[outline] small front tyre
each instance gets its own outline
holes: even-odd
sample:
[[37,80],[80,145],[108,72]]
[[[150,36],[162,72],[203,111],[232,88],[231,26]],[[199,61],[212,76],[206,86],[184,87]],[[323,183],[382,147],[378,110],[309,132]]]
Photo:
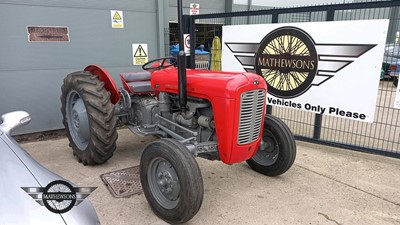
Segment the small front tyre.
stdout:
[[278,118],[271,115],[267,115],[264,121],[263,138],[259,148],[255,155],[251,159],[247,160],[248,164],[253,170],[268,176],[276,176],[280,175],[284,173],[291,167],[294,162],[296,155],[296,145],[294,137],[287,125],[283,121]]
[[156,215],[165,221],[172,224],[178,224],[188,222],[199,210],[203,200],[203,183],[201,173],[197,163],[194,157],[183,144],[173,139],[159,139],[149,144],[145,149],[141,157],[140,166],[140,174],[141,182],[145,196],[149,204]]

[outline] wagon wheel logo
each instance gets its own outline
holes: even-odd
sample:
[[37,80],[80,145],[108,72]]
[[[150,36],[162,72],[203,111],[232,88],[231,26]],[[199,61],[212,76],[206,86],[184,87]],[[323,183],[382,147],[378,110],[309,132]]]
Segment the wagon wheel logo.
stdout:
[[72,209],[73,207],[78,205],[83,202],[85,198],[89,196],[97,187],[74,187],[66,181],[62,180],[56,180],[51,182],[45,187],[20,187],[27,193],[39,204],[46,207],[51,212],[60,214],[65,213]]
[[72,186],[72,185],[67,182],[62,180],[57,180],[59,181],[54,181],[48,184],[45,188],[43,192],[43,197],[42,195],[44,205],[47,209],[54,213],[63,213],[67,212],[72,209],[75,204],[76,200],[76,192]]
[[256,43],[240,42],[224,42],[227,48],[232,52],[234,56],[247,72],[257,73],[265,79],[268,84],[268,93],[276,97],[289,99],[297,97],[303,94],[313,86],[319,86],[335,76],[340,71],[345,68],[367,52],[376,46],[376,44],[333,43],[316,43],[312,37],[302,29],[292,26],[283,26],[268,33],[261,41]]
[[318,58],[314,42],[305,32],[298,28],[292,27],[285,27],[274,30],[262,40],[258,51],[255,58],[255,67],[257,74],[261,74],[268,84],[268,88],[269,93],[277,97],[286,98],[292,98],[300,95],[309,89],[317,71],[318,62]]

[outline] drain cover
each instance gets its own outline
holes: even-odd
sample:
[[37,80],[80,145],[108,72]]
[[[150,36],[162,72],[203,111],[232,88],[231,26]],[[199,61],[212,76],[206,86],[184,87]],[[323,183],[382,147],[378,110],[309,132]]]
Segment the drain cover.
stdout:
[[131,196],[129,195],[138,194],[142,193],[142,188],[140,180],[139,166],[132,167],[116,171],[104,174],[100,176],[103,181],[107,186],[113,196],[117,198]]

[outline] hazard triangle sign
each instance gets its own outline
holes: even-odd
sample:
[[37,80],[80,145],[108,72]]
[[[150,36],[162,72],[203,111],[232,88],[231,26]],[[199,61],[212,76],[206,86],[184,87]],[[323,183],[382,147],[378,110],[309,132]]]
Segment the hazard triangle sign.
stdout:
[[147,49],[146,52],[140,43],[137,48],[135,54],[134,52],[134,57],[147,57],[147,52],[146,54]]
[[133,61],[133,65],[142,65],[148,62],[148,48],[147,44],[132,44]]
[[119,10],[111,10],[111,20],[112,28],[124,28],[123,11]]

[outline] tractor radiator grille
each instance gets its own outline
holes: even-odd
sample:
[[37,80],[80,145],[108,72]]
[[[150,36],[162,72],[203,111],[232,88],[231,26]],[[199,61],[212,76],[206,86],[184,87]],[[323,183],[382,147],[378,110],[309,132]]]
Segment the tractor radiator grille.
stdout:
[[239,124],[237,144],[242,145],[250,143],[254,141],[259,137],[260,133],[261,124],[263,115],[263,111],[265,106],[265,91],[261,89],[245,92],[241,94],[240,111]]

